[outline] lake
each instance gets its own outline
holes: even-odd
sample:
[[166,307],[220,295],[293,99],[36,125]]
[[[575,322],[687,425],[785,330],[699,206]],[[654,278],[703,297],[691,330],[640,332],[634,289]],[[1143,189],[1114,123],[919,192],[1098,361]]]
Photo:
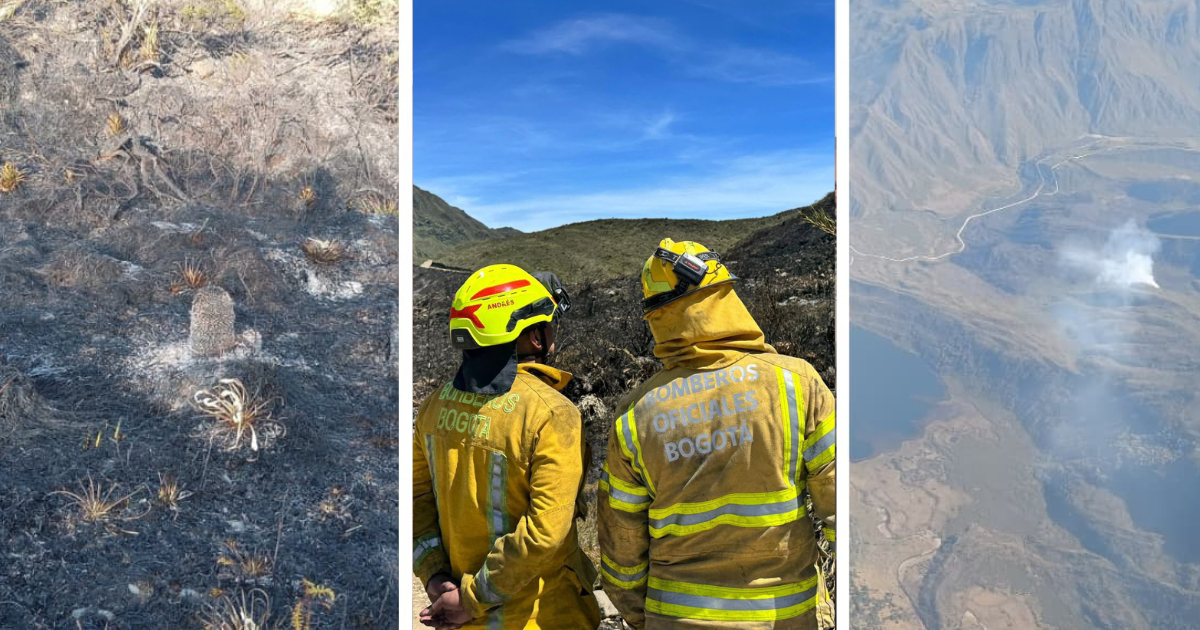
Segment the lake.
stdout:
[[903,441],[919,436],[934,405],[945,398],[945,387],[934,371],[920,357],[899,347],[884,337],[861,327],[850,325],[850,364],[851,384],[850,453],[851,461],[858,461],[897,448]]
[[1147,226],[1151,231],[1162,234],[1168,234],[1188,236],[1200,236],[1200,212],[1177,212],[1157,215],[1149,219]]
[[[1190,269],[1193,275],[1200,276],[1200,241],[1187,239],[1162,238],[1162,251],[1156,258],[1156,262]],[[1151,217],[1147,223],[1148,229],[1159,234],[1200,237],[1200,212],[1174,212],[1161,214]]]

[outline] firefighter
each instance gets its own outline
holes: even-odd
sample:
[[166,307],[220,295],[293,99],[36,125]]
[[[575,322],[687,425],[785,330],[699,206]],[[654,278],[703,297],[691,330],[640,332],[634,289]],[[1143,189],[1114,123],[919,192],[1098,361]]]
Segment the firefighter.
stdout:
[[655,352],[664,368],[620,402],[609,441],[598,500],[601,584],[628,623],[639,629],[815,629],[818,587],[816,535],[806,507],[806,492],[829,540],[834,540],[835,487],[834,398],[812,366],[803,360],[777,354],[734,290],[735,277],[715,253],[694,242],[664,239],[642,268],[643,313],[656,341]]
[[557,320],[569,307],[569,297],[553,273],[530,274],[512,265],[493,265],[475,272],[456,293],[449,318],[452,345],[464,353],[456,377],[429,396],[419,408],[414,434],[414,573],[422,579],[433,604],[420,614],[423,623],[441,628],[534,629],[596,629],[600,611],[591,589],[597,571],[578,546],[576,518],[581,512],[580,493],[588,459],[579,410],[560,393],[573,376],[547,365],[554,351]]

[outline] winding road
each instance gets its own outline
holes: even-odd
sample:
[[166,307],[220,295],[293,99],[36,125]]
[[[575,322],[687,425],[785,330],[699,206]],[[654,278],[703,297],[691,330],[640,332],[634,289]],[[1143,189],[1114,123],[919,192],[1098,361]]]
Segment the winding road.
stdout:
[[[852,245],[848,245],[851,255],[849,264],[853,266],[854,256],[884,260],[895,263],[902,263],[918,261],[925,262],[938,261],[963,252],[967,246],[962,234],[973,220],[1029,203],[1043,196],[1053,196],[1060,192],[1059,181],[1055,171],[1067,163],[1080,160],[1101,153],[1135,147],[1148,149],[1161,148],[1200,153],[1200,149],[1171,145],[1159,145],[1128,142],[1093,150],[1077,155],[1066,157],[1048,168],[1055,188],[1052,192],[1044,192],[1048,182],[1042,168],[1050,158],[1044,158],[1034,164],[1041,180],[1031,196],[998,207],[967,216],[955,234],[958,247],[936,255],[920,255],[897,258],[878,254],[861,252]],[[1200,241],[1200,237],[1185,237],[1174,235],[1161,235],[1170,238],[1196,238]],[[1112,140],[1112,138],[1101,137],[1101,140]]]

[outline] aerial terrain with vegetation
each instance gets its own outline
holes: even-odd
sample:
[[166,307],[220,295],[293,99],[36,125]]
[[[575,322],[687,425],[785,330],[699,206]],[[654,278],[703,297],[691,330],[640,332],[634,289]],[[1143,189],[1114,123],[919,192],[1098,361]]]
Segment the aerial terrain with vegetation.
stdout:
[[1175,0],[1128,3],[1099,0],[870,2],[857,3],[852,34],[851,241],[851,514],[852,619],[862,628],[1192,628],[1200,616],[1200,549],[1191,527],[1200,511],[1200,418],[1196,414],[1196,356],[1200,346],[1200,141],[1200,84],[1200,11],[1194,1]]
[[[808,360],[832,389],[835,383],[835,242],[833,220],[837,212],[833,192],[809,205],[761,218],[730,220],[617,219],[573,223],[533,233],[521,233],[511,229],[490,229],[428,191],[414,187],[415,266],[413,307],[414,385],[413,416],[424,398],[453,377],[461,358],[449,343],[448,315],[454,294],[470,272],[487,264],[510,263],[531,271],[548,270],[560,275],[572,300],[572,309],[562,317],[554,365],[576,376],[563,393],[580,408],[593,457],[585,491],[592,507],[607,441],[620,399],[661,367],[653,352],[653,338],[641,315],[641,267],[661,239],[694,240],[719,253],[732,272],[741,279],[735,289],[778,352]],[[581,544],[599,567],[594,508],[581,529]],[[413,590],[418,609],[425,604],[418,587]],[[831,558],[825,553],[826,571],[832,571]],[[822,539],[821,547],[828,552],[832,547]]]
[[0,320],[0,628],[106,629],[395,628],[398,607],[397,371],[397,4],[384,0],[257,2],[253,0],[0,0]]

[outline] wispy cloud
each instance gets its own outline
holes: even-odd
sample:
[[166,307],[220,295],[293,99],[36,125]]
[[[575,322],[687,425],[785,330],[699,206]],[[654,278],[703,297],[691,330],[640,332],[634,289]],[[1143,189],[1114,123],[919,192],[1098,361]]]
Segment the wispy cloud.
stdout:
[[667,111],[662,114],[648,124],[645,128],[642,136],[647,139],[661,139],[668,135],[670,126],[675,122],[676,118],[673,112]]
[[812,64],[799,56],[773,50],[698,41],[681,33],[665,21],[653,18],[613,14],[563,21],[522,38],[504,43],[501,48],[511,52],[533,55],[557,54],[582,55],[606,45],[625,44],[644,46],[653,49],[691,76],[725,82],[758,84],[768,86],[791,86],[832,81],[832,73],[816,73]]
[[836,7],[833,2],[789,2],[783,3],[761,2],[745,2],[745,0],[682,0],[684,3],[716,12],[727,18],[765,30],[777,30],[783,32],[794,32],[791,21],[780,18],[796,15],[832,17]]
[[491,226],[510,225],[526,231],[540,230],[570,222],[601,218],[633,218],[656,217],[724,219],[767,215],[810,203],[832,190],[833,172],[827,155],[794,151],[784,151],[758,155],[744,156],[711,165],[703,173],[661,179],[653,185],[597,192],[542,195],[533,190],[513,201],[488,202],[485,194],[469,196],[484,198],[463,210]]
[[749,48],[741,46],[730,46],[725,48],[700,55],[688,69],[692,74],[723,81],[738,83],[751,83],[770,86],[788,86],[830,82],[833,78],[832,73],[815,73],[812,64],[797,56],[764,49]]
[[[414,126],[420,129],[418,137],[414,139],[414,152],[427,154],[426,163],[437,162],[446,157],[438,152],[445,152],[448,147],[473,147],[475,152],[500,152],[510,154],[530,153],[544,151],[561,146],[562,141],[559,121],[507,114],[495,114],[487,112],[464,114],[449,120],[435,115],[414,115]],[[457,160],[458,156],[450,155],[450,159]]]
[[507,42],[501,48],[514,52],[525,54],[563,53],[579,55],[607,43],[641,44],[663,49],[678,49],[681,44],[679,37],[668,24],[660,20],[616,14],[611,14],[564,21],[520,39]]
[[677,125],[689,116],[676,113],[670,106],[645,106],[600,111],[591,109],[574,111],[569,117],[502,115],[487,113],[461,115],[449,122],[434,116],[417,116],[413,119],[421,134],[414,140],[414,152],[424,155],[420,168],[426,172],[459,172],[477,156],[528,162],[547,159],[561,162],[587,154],[594,159],[608,153],[622,153],[641,148],[650,143],[673,140],[672,148],[712,144],[711,140],[676,131]]
[[530,171],[522,170],[498,171],[473,175],[424,178],[419,181],[414,181],[415,185],[439,196],[451,205],[464,209],[472,208],[481,201],[481,191],[494,191],[530,175]]

